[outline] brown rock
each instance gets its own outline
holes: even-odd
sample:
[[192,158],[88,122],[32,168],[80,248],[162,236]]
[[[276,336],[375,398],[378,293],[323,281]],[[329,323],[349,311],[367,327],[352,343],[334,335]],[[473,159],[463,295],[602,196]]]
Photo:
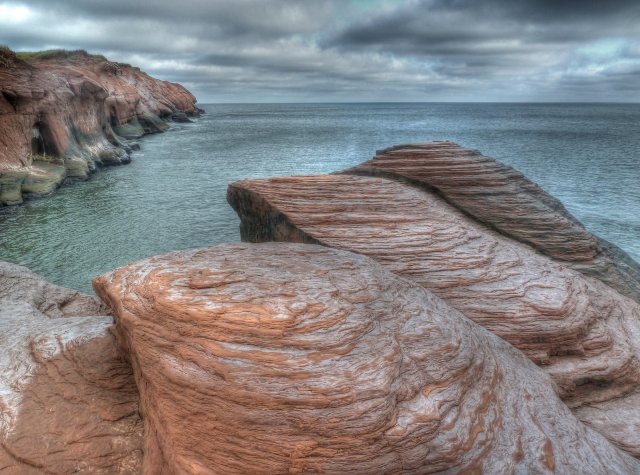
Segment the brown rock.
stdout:
[[491,158],[483,156],[476,150],[466,149],[447,141],[424,144],[402,145],[378,151],[375,158],[344,172],[363,175],[380,176],[409,182],[433,191],[466,214],[514,239],[527,244],[544,254],[588,275],[598,278],[622,293],[640,302],[640,266],[623,251],[612,244],[589,233],[580,222],[567,211],[563,205],[518,171]]
[[[130,162],[127,149],[121,138],[136,138],[145,134],[166,130],[168,120],[175,114],[197,115],[201,111],[195,106],[196,100],[183,86],[152,78],[135,67],[110,62],[103,57],[90,55],[83,51],[69,52],[64,51],[35,54],[27,64],[9,51],[0,49],[0,205],[21,203],[24,194],[39,195],[50,193],[65,179],[86,179],[97,166],[116,165]],[[43,164],[56,164],[63,172],[50,175],[42,173]]]
[[134,263],[94,280],[95,291],[115,310],[118,338],[131,356],[145,417],[145,473],[161,474],[186,473],[435,473],[638,473],[640,462],[613,447],[603,437],[581,424],[555,395],[552,381],[517,350],[472,322],[416,283],[395,276],[364,256],[318,246],[269,243],[260,245],[237,244],[168,254]]
[[[635,396],[640,386],[640,305],[596,279],[587,277],[477,222],[430,191],[394,180],[350,175],[326,175],[239,181],[229,186],[228,199],[241,218],[241,236],[245,241],[259,242],[272,240],[313,243],[356,252],[372,257],[397,274],[408,277],[435,293],[471,319],[508,341],[545,369],[557,383],[559,395],[572,407]],[[640,410],[632,414],[609,407],[606,418],[599,417],[598,429],[613,441],[640,456],[640,431],[621,440],[620,422],[640,427]],[[579,412],[591,424],[590,412]]]
[[111,332],[112,317],[106,315],[106,308],[93,298],[52,285],[23,267],[0,263],[0,362],[0,472],[4,474],[55,473],[135,474],[140,472],[142,453],[142,425],[138,415],[138,397],[130,366],[121,356]]

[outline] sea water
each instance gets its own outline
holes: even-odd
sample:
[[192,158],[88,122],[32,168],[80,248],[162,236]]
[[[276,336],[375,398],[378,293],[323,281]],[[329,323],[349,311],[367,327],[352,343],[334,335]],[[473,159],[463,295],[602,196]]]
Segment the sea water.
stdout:
[[140,258],[171,251],[239,240],[238,219],[226,201],[226,184],[242,178],[331,172],[353,166],[372,157],[376,150],[396,144],[451,140],[515,167],[563,202],[567,208],[593,232],[625,249],[633,258],[640,261],[640,104],[539,104],[386,103],[380,104],[265,104],[205,105],[206,114],[190,124],[173,124],[168,132],[141,139],[142,150],[134,154],[130,165],[101,170],[88,181],[61,188],[55,195],[16,207],[0,209],[0,259],[25,265],[54,283],[91,293],[91,278]]

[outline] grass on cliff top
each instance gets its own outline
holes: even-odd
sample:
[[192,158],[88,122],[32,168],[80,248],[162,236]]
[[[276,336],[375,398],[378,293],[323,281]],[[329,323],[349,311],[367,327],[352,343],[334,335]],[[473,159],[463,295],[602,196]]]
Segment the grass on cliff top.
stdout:
[[96,54],[90,54],[84,50],[50,49],[52,50],[38,51],[30,51],[16,52],[17,57],[25,61],[43,59],[41,60],[50,59],[65,59],[77,56],[90,57],[97,61],[108,61],[107,58],[102,55]]
[[15,52],[5,45],[0,45],[0,67],[6,62],[5,66],[8,66],[16,60],[11,61],[11,58],[16,58],[27,63],[36,60],[61,59],[90,59],[99,63],[106,63],[112,67],[123,68],[129,68],[140,71],[140,69],[129,64],[109,61],[104,55],[98,54],[91,54],[82,49],[76,50],[54,49],[39,51],[27,51]]
[[0,45],[0,68],[10,68],[14,66],[17,60],[15,54],[8,46],[4,45]]

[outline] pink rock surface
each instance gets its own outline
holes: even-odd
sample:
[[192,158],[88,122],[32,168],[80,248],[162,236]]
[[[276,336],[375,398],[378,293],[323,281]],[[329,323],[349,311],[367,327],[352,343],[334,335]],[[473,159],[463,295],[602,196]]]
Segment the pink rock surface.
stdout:
[[[350,175],[324,175],[241,181],[230,185],[227,198],[241,218],[241,234],[244,241],[259,242],[272,240],[314,243],[360,253],[372,257],[397,274],[408,277],[431,290],[465,315],[521,350],[554,378],[560,396],[572,407],[634,397],[640,385],[640,305],[597,279],[588,277],[478,222],[430,191],[394,180]],[[623,423],[639,425],[640,409],[632,413],[611,409],[606,420],[600,417],[597,426],[602,433],[636,455],[640,455],[640,437],[621,433],[618,426]],[[591,423],[590,411],[579,412],[585,422]]]
[[123,358],[117,347],[112,332],[112,317],[106,315],[106,308],[95,299],[52,285],[23,267],[0,262],[0,359],[0,474],[60,474],[64,473],[133,474],[140,472],[142,456],[142,426],[138,413],[138,397],[130,366]]
[[115,311],[118,339],[132,359],[145,421],[145,472],[156,474],[191,473],[473,473],[638,473],[640,463],[579,422],[554,393],[552,380],[518,351],[469,320],[421,286],[392,274],[367,257],[319,246],[271,243],[257,245],[239,244],[173,253],[136,262],[94,280],[94,288]]
[[454,206],[483,223],[518,241],[528,244],[544,254],[588,275],[598,278],[622,293],[640,302],[640,266],[619,248],[589,233],[580,222],[567,211],[563,205],[518,171],[482,154],[476,150],[466,149],[452,142],[443,141],[424,144],[414,144],[393,147],[379,151],[374,158],[344,172],[350,173],[385,177],[398,180],[406,180],[434,191]]

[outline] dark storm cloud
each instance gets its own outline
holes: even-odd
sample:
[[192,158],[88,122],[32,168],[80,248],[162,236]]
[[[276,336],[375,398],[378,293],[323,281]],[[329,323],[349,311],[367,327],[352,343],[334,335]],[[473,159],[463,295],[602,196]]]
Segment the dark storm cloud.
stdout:
[[[597,23],[607,18],[624,17],[632,21],[632,15],[637,15],[640,10],[638,2],[634,0],[608,0],[604,1],[596,0],[516,0],[512,1],[504,0],[492,0],[484,4],[492,6],[492,11],[499,9],[520,20],[531,20],[549,22],[559,21],[565,22],[583,19],[591,23]],[[460,3],[467,4],[474,3],[468,0]]]
[[103,53],[116,60],[137,64],[153,75],[180,82],[193,89],[201,101],[444,100],[640,100],[640,1],[465,0],[230,0],[136,1],[130,0],[0,1],[0,41],[16,49],[80,48]]
[[[489,81],[507,80],[511,78],[530,91],[529,98],[542,91],[549,97],[557,98],[560,93],[570,93],[566,99],[622,96],[616,93],[625,81],[617,71],[620,67],[616,62],[626,60],[620,51],[612,51],[611,40],[626,41],[626,48],[637,47],[640,37],[640,2],[625,0],[600,1],[504,0],[475,1],[471,0],[427,0],[410,2],[384,14],[371,13],[325,41],[325,47],[338,49],[343,52],[373,51],[432,63],[434,71],[452,78],[476,77]],[[640,93],[640,81],[626,75],[625,89]],[[591,48],[592,54],[582,58],[575,65],[577,52],[582,47]],[[548,81],[555,77],[556,91]],[[605,88],[610,95],[601,94]]]
[[[519,0],[499,0],[477,1],[473,0],[425,1],[407,3],[390,14],[378,15],[374,12],[366,19],[356,22],[328,41],[328,45],[347,48],[365,46],[391,50],[397,49],[404,52],[450,54],[482,51],[484,45],[498,44],[511,40],[520,44],[543,44],[552,46],[556,43],[576,42],[610,36],[632,35],[637,39],[640,34],[640,3],[636,0],[587,1]],[[498,48],[489,46],[489,50],[499,54]],[[507,46],[502,50],[507,53],[511,51]]]

